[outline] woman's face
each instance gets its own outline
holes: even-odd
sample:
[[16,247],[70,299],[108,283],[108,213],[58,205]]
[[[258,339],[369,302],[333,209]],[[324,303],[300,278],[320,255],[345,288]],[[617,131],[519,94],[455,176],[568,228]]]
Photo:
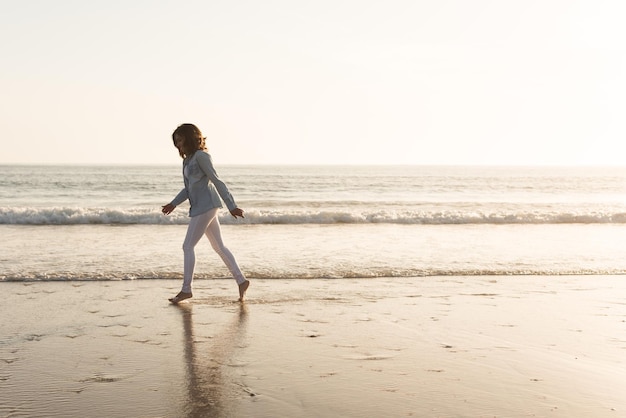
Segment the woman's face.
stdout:
[[182,149],[184,142],[184,137],[183,137],[179,135],[174,135],[174,140],[175,146],[180,150],[178,151],[182,151]]

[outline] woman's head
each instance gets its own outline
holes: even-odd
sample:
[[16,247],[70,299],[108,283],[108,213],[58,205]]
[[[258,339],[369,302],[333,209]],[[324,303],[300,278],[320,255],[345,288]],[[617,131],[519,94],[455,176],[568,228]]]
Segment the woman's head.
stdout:
[[192,124],[186,123],[177,127],[172,135],[173,143],[179,151],[180,156],[183,158],[193,155],[198,150],[206,150],[205,138],[202,134],[198,127]]

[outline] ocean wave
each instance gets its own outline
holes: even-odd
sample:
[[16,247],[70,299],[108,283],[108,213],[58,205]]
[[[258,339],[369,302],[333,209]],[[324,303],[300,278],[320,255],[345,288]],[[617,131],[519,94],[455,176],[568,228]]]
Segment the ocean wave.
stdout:
[[[497,211],[491,212],[467,210],[434,211],[388,210],[351,212],[342,210],[318,211],[287,210],[283,211],[271,210],[246,210],[244,219],[235,220],[224,210],[219,220],[224,224],[281,224],[288,225],[311,224],[398,224],[433,225],[492,224],[496,225],[513,224],[626,224],[626,212],[595,211],[583,212],[525,211]],[[23,225],[79,225],[83,224],[126,225],[144,224],[149,225],[180,225],[188,223],[188,218],[182,210],[169,216],[162,215],[159,210],[134,208],[130,209],[100,208],[22,208],[0,207],[0,224]]]
[[[565,276],[588,275],[626,275],[626,269],[579,269],[575,270],[563,269],[543,269],[539,268],[529,269],[466,269],[452,270],[430,269],[370,269],[343,271],[317,271],[313,273],[304,272],[266,271],[247,271],[246,276],[250,279],[279,280],[334,279],[361,279],[431,277],[466,277],[489,276]],[[52,272],[42,273],[26,272],[10,274],[0,274],[0,282],[63,281],[109,281],[132,280],[182,280],[181,272],[97,272],[75,272]],[[225,280],[232,281],[232,277],[218,277],[206,274],[196,274],[193,280]]]

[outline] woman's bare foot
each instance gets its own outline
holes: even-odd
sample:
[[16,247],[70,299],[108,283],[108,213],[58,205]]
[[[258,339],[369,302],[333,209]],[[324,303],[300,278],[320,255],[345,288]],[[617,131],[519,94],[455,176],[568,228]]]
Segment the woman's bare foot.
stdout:
[[248,288],[250,284],[251,283],[247,280],[246,279],[243,283],[239,284],[239,293],[240,297],[239,300],[241,303],[244,299],[245,293]]
[[190,291],[189,293],[180,291],[175,297],[167,299],[171,302],[171,303],[176,304],[183,300],[187,299],[192,297],[192,293]]

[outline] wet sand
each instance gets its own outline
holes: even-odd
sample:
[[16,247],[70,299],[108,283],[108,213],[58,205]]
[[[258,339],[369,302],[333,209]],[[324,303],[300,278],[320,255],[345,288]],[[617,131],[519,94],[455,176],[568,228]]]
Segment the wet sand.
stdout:
[[626,417],[626,276],[494,277],[430,277],[406,279],[370,279],[254,280],[244,304],[238,304],[236,282],[229,280],[200,280],[195,283],[194,298],[175,307],[166,301],[179,291],[179,281],[159,280],[77,282],[0,282],[4,300],[0,308],[0,417],[40,416],[53,417],[488,417]]

